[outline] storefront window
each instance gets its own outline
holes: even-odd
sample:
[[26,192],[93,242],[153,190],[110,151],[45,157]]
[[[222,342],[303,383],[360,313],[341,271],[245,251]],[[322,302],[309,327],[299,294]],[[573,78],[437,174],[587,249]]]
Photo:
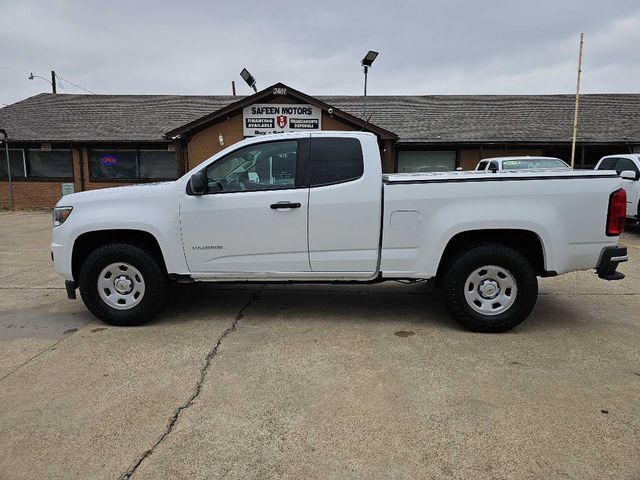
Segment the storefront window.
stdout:
[[176,157],[175,152],[164,150],[96,150],[89,150],[89,163],[92,178],[99,179],[174,179],[177,175]]
[[[23,150],[19,149],[9,149],[9,160],[12,178],[26,178],[26,164]],[[0,177],[4,178],[8,177],[6,154],[4,148],[0,153]]]
[[91,150],[89,153],[89,162],[92,178],[117,178],[130,179],[138,177],[137,162],[137,151],[133,150]]
[[454,171],[456,167],[456,151],[398,151],[398,173],[429,172]]
[[29,150],[28,163],[29,177],[42,178],[73,178],[73,173],[71,150],[52,150],[48,151],[36,150]]
[[159,150],[141,150],[139,153],[139,169],[141,178],[160,179],[168,179],[177,177],[177,171],[176,156],[175,152]]

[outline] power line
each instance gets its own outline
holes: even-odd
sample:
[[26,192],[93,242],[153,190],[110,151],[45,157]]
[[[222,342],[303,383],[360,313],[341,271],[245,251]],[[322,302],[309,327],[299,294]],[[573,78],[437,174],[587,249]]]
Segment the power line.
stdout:
[[96,93],[85,88],[68,80],[57,73],[56,72],[56,77],[58,77],[62,80],[78,88],[91,94],[96,94]]
[[[91,94],[96,94],[96,93],[85,88],[63,77],[56,72],[56,78],[66,82],[73,86]],[[0,65],[0,69],[5,70],[18,72],[23,73],[31,74],[35,73],[37,75],[45,75],[38,72],[31,71],[5,66]],[[63,88],[62,82],[58,81],[58,85]]]
[[[24,70],[12,67],[2,66],[0,66],[0,69],[18,72],[23,73],[33,73],[30,71]],[[39,72],[34,72],[37,74],[39,74]]]

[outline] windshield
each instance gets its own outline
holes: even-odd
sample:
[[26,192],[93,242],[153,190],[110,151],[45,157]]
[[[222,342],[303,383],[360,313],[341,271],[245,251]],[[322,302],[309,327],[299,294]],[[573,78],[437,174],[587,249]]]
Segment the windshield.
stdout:
[[524,170],[529,169],[552,168],[570,169],[570,167],[560,159],[534,158],[527,159],[509,160],[502,161],[503,170]]

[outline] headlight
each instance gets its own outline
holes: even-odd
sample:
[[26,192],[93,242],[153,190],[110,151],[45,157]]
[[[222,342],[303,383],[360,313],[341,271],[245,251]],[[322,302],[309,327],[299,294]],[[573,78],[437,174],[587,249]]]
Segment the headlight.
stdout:
[[69,216],[71,212],[73,207],[55,207],[53,213],[54,226],[59,226],[63,224]]

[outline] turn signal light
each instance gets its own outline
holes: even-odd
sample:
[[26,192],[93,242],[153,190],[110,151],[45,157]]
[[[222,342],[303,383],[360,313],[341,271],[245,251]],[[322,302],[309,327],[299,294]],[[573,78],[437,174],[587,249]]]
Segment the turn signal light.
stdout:
[[55,207],[53,213],[54,226],[59,226],[65,222],[69,216],[73,208],[74,207]]
[[626,192],[622,189],[618,189],[609,196],[609,204],[606,231],[607,236],[619,236],[624,230],[626,218]]

